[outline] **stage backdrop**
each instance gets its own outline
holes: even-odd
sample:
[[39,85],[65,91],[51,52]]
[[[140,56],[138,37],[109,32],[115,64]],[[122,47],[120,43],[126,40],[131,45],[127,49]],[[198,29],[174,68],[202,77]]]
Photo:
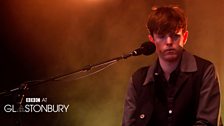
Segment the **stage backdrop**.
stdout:
[[[188,17],[189,38],[186,47],[186,49],[193,53],[210,60],[215,64],[220,79],[222,92],[223,92],[224,72],[224,16],[222,16],[224,11],[224,0],[211,1],[197,0],[87,0],[0,0],[0,54],[1,58],[0,63],[0,91],[16,87],[26,81],[33,80],[41,80],[75,71],[87,65],[96,63],[120,56],[129,52],[140,46],[140,44],[147,40],[147,34],[146,26],[147,16],[152,6],[156,5],[177,4],[186,10]],[[43,112],[13,113],[11,105],[7,114],[3,108],[7,104],[12,105],[15,101],[15,95],[1,97],[1,111],[0,119],[1,125],[12,126],[19,124],[23,126],[83,126],[117,126],[121,124],[124,99],[129,79],[132,73],[141,66],[150,65],[156,58],[155,54],[150,56],[144,56],[132,57],[126,60],[122,60],[100,72],[88,77],[76,80],[78,74],[42,84],[37,87],[30,88],[26,94],[26,98],[41,98],[40,102],[34,102],[25,101],[24,104],[28,102],[34,104],[62,105],[68,107],[67,112],[63,108],[63,112]],[[39,110],[38,106],[34,109]]]

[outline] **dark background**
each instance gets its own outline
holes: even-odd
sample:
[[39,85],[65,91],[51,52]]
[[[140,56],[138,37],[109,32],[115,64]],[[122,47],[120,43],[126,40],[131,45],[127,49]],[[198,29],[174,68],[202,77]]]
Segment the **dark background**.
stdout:
[[[224,0],[211,1],[197,0],[88,0],[0,0],[0,86],[0,91],[17,87],[25,81],[44,79],[57,75],[64,74],[78,69],[84,66],[116,57],[129,52],[136,48],[143,42],[147,40],[147,34],[146,26],[147,16],[150,11],[151,7],[155,5],[176,4],[184,8],[189,19],[188,22],[189,36],[186,48],[193,53],[210,60],[215,64],[221,83],[221,89],[223,92],[224,72],[224,60],[223,56],[224,52],[224,18],[223,14],[224,10]],[[6,104],[12,103],[16,100],[14,95],[5,97],[1,96],[1,109],[0,122],[2,126],[14,126],[18,120],[24,126],[54,126],[116,126],[121,124],[124,97],[125,95],[129,78],[134,71],[141,66],[149,65],[156,58],[155,54],[147,57],[145,56],[133,57],[127,60],[121,61],[101,72],[89,77],[78,80],[75,80],[75,75],[62,80],[49,82],[35,88],[31,88],[27,93],[27,97],[39,97],[48,99],[47,103],[52,104],[69,104],[70,106],[67,113],[5,113],[2,108]]]

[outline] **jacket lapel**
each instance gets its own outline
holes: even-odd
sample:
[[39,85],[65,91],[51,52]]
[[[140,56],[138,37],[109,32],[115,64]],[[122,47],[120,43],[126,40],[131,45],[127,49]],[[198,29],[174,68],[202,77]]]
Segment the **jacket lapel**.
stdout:
[[186,82],[189,82],[189,79],[192,75],[192,73],[197,71],[197,66],[196,62],[195,57],[186,51],[184,51],[182,57],[180,67],[180,72],[177,79],[174,93],[174,97],[178,95],[178,94],[181,90],[184,85],[188,83]]

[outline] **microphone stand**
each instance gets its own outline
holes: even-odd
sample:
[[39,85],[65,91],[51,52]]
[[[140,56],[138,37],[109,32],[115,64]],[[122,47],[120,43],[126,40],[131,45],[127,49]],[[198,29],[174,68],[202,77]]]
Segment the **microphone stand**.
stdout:
[[[39,80],[27,81],[21,84],[19,87],[11,89],[12,90],[4,91],[0,92],[0,96],[10,95],[11,94],[18,91],[23,91],[21,92],[28,90],[28,89],[33,87],[40,86],[42,84],[52,81],[58,80],[62,78],[66,78],[65,77],[70,75],[75,74],[82,72],[86,72],[94,68],[99,68],[97,67],[106,66],[104,65],[108,66],[117,62],[120,60],[129,58],[129,57],[134,55],[134,53],[130,53],[128,54],[127,54],[114,58],[101,62],[94,64],[90,65],[92,64],[86,66],[82,68],[69,73],[64,74],[51,77],[44,80]],[[21,95],[22,97],[20,102],[18,103],[22,103],[23,98],[24,98],[24,93],[22,93],[23,95]]]

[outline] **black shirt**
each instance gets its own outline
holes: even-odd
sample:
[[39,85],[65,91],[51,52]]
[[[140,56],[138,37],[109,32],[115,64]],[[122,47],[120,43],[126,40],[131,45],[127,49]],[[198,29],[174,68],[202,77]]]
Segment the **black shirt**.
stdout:
[[176,81],[178,77],[180,70],[179,64],[177,67],[171,74],[169,80],[167,81],[164,75],[164,73],[158,61],[158,64],[156,68],[154,73],[155,83],[155,94],[154,103],[154,107],[151,120],[149,122],[148,126],[172,126],[173,115],[174,109],[174,96],[176,88]]

